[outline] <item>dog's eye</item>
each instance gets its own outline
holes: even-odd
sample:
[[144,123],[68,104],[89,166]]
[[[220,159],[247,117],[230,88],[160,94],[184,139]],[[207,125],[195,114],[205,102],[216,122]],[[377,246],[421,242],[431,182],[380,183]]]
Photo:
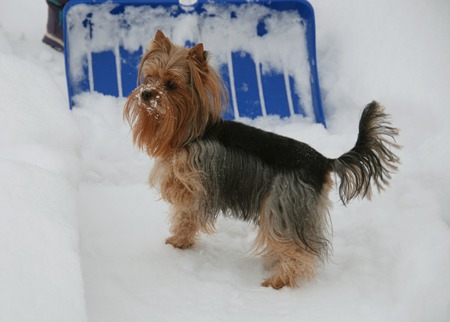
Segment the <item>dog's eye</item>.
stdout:
[[174,90],[178,88],[178,86],[175,82],[171,81],[169,81],[166,83],[166,87],[171,90]]

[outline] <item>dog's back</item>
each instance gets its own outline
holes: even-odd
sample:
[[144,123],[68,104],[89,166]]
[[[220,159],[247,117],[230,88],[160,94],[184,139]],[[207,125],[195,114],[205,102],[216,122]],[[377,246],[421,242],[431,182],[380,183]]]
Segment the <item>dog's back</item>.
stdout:
[[316,189],[320,190],[323,183],[324,175],[331,169],[327,158],[310,146],[302,142],[243,124],[238,122],[230,121],[223,121],[209,129],[201,139],[205,141],[216,142],[231,153],[242,155],[248,158],[255,158],[261,161],[264,166],[272,171],[281,173],[294,171],[299,173],[303,181]]

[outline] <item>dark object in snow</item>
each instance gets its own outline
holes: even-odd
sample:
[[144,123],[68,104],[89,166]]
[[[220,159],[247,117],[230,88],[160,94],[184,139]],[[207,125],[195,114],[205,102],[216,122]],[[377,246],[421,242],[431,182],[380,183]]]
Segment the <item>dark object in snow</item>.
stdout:
[[48,15],[46,31],[42,41],[46,44],[50,46],[59,51],[64,51],[63,30],[63,11],[65,4],[70,0],[47,0],[48,8]]

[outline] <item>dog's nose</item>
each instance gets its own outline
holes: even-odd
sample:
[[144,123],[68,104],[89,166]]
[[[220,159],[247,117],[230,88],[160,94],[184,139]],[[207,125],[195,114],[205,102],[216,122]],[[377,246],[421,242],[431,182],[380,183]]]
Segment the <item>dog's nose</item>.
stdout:
[[152,97],[152,91],[150,90],[146,90],[144,91],[143,91],[141,95],[143,100],[146,101],[150,100]]

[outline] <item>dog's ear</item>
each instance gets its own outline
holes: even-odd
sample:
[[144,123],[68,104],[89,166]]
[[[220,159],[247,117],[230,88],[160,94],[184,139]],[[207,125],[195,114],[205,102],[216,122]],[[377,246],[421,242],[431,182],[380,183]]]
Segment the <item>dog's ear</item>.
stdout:
[[200,43],[189,49],[188,53],[188,57],[190,60],[194,62],[197,67],[204,72],[208,72],[208,65],[207,63],[208,53],[205,51],[202,43]]
[[156,33],[152,42],[149,47],[149,50],[153,50],[157,49],[169,52],[172,46],[172,44],[168,38],[166,37],[162,31],[158,29]]

